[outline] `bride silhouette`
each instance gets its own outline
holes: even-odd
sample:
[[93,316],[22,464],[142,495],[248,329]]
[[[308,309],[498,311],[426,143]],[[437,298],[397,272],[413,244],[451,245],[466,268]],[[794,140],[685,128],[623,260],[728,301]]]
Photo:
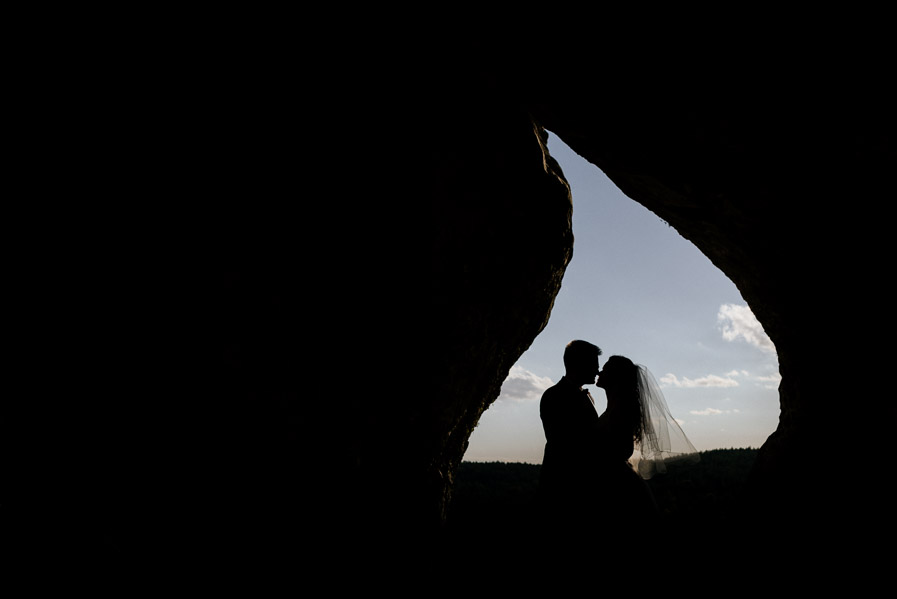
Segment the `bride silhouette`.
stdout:
[[[698,458],[697,452],[669,411],[662,392],[648,369],[622,356],[611,356],[599,374],[596,385],[606,391],[607,409],[600,415],[596,432],[597,474],[601,491],[597,499],[597,508],[607,516],[606,532],[621,538],[649,534],[658,522],[658,513],[652,494],[645,480],[657,473],[666,471],[666,461],[681,457]],[[637,467],[630,461],[637,450]]]

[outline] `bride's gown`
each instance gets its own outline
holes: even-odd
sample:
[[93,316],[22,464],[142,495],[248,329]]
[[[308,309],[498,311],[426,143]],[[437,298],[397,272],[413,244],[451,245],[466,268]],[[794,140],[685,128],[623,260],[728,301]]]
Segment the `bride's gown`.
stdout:
[[599,508],[603,513],[603,519],[609,529],[625,533],[653,525],[656,521],[658,515],[657,508],[649,487],[629,461],[634,451],[634,441],[621,416],[610,411],[606,411],[599,418],[597,435],[599,494]]
[[638,408],[641,412],[643,427],[638,446],[641,455],[637,471],[630,462],[636,446],[631,424],[635,415],[625,413],[625,408],[608,409],[599,417],[596,429],[596,447],[598,455],[599,507],[604,513],[603,520],[609,533],[617,530],[622,537],[633,537],[638,534],[654,532],[653,528],[659,521],[658,509],[646,480],[658,473],[666,472],[666,461],[672,459],[700,460],[698,453],[670,412],[662,392],[653,376],[644,366],[637,365]]

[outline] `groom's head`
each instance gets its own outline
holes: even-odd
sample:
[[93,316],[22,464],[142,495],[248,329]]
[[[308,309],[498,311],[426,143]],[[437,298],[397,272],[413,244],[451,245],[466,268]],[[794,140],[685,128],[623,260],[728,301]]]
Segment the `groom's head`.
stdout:
[[566,370],[566,376],[573,380],[576,384],[594,384],[600,369],[598,357],[603,353],[598,346],[583,340],[573,340],[566,346],[563,358]]

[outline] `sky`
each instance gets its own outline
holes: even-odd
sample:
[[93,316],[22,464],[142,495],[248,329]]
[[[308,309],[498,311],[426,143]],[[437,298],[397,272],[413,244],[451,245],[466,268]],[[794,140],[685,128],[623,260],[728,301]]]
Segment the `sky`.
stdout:
[[[573,152],[557,136],[549,134],[549,151],[560,165],[572,189],[574,250],[546,328],[513,366],[496,401],[485,411],[471,436],[464,460],[541,463],[545,441],[539,414],[540,394],[564,375],[563,349],[571,339],[586,339],[602,348],[601,365],[612,355],[623,355],[647,367],[659,382],[671,412],[697,450],[761,446],[777,426],[779,414],[778,384],[780,380],[776,350],[733,283],[699,250],[656,215],[622,193],[600,170]],[[588,385],[600,413],[606,404],[603,389]]]

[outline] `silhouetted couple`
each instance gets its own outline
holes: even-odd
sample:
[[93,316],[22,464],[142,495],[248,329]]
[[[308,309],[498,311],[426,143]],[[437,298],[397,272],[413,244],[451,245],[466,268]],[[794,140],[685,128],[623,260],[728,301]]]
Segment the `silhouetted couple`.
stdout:
[[[564,351],[565,377],[543,393],[540,409],[546,441],[540,480],[540,501],[543,531],[549,538],[564,541],[579,539],[589,544],[604,543],[632,547],[645,535],[653,532],[658,522],[657,506],[645,480],[664,468],[663,459],[685,453],[698,455],[670,414],[661,391],[647,369],[622,356],[613,356],[600,368],[601,349],[589,342],[576,340],[569,343]],[[606,408],[600,415],[590,392],[582,386],[593,384],[603,389],[607,400]],[[636,448],[641,452],[637,470],[629,461]]]

